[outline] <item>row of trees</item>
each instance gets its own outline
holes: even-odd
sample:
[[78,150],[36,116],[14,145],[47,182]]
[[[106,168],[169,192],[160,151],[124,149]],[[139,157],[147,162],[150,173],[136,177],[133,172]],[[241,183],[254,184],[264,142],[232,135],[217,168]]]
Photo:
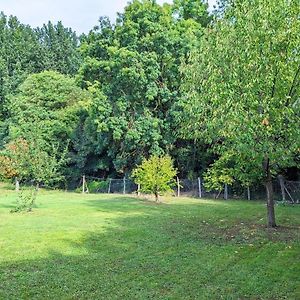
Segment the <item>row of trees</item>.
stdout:
[[[2,58],[6,60],[5,70],[9,70],[10,55],[15,57],[14,65],[20,66],[20,73],[15,66],[10,76],[2,77],[5,82],[17,82],[14,86],[7,89],[1,98],[2,120],[2,144],[20,138],[25,139],[30,128],[39,127],[48,153],[54,144],[61,150],[68,140],[68,163],[62,171],[67,181],[72,184],[84,173],[103,177],[108,176],[129,175],[136,164],[141,162],[143,157],[168,153],[173,156],[180,171],[186,175],[199,172],[209,165],[210,161],[205,153],[206,146],[179,137],[175,116],[176,105],[182,96],[180,66],[182,61],[187,61],[188,53],[199,45],[199,40],[212,19],[207,10],[207,5],[199,1],[174,1],[174,4],[161,6],[152,1],[134,1],[126,7],[124,13],[120,14],[115,24],[111,24],[107,18],[100,18],[99,23],[89,34],[80,37],[80,47],[77,47],[78,41],[72,30],[64,28],[61,23],[54,25],[50,23],[42,28],[32,29],[19,23],[16,18],[2,16],[3,22],[2,31],[8,36],[3,45],[9,45],[12,39],[15,46],[11,54],[3,53]],[[12,20],[17,24],[12,27]]]
[[[145,156],[169,154],[182,176],[206,174],[206,182],[210,187],[219,189],[224,183],[231,184],[236,181],[246,186],[263,181],[267,187],[270,226],[275,226],[271,178],[291,166],[299,166],[299,130],[300,126],[299,105],[299,78],[300,74],[299,57],[299,6],[296,0],[256,0],[252,1],[230,0],[220,1],[219,10],[209,14],[207,4],[197,0],[175,0],[173,4],[159,5],[153,0],[133,0],[113,24],[106,18],[100,18],[99,23],[89,34],[78,38],[71,29],[49,23],[42,28],[34,29],[19,23],[15,17],[8,18],[2,14],[0,20],[0,79],[1,83],[0,124],[1,144],[4,158],[11,144],[23,140],[29,144],[30,136],[34,135],[48,156],[61,162],[59,154],[63,153],[65,166],[60,165],[57,172],[71,185],[84,173],[100,177],[129,175]],[[34,174],[29,172],[27,178],[36,179]],[[53,149],[58,149],[53,156]]]
[[30,74],[37,73],[50,69],[65,74],[75,75],[79,67],[81,59],[78,51],[79,39],[73,31],[64,27],[61,22],[55,25],[50,22],[41,28],[33,29],[26,25],[21,24],[15,16],[6,17],[4,13],[0,13],[0,115],[0,147],[10,139],[9,134],[9,126],[14,121],[10,119],[12,111],[11,104],[18,105],[14,98],[17,93],[20,86]]

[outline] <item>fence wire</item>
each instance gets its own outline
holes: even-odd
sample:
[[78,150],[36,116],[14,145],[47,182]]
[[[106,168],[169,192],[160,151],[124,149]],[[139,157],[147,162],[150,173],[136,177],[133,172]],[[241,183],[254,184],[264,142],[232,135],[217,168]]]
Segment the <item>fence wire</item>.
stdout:
[[[264,200],[266,197],[266,191],[264,186],[259,184],[246,187],[244,187],[236,183],[232,185],[224,185],[223,189],[219,190],[209,190],[205,187],[205,183],[201,178],[193,179],[177,179],[177,184],[172,191],[174,196],[192,197],[218,199],[237,199],[260,200]],[[108,179],[87,176],[83,176],[79,184],[78,190],[89,193],[136,194],[138,193],[138,185],[134,183],[131,179],[125,178],[121,179],[107,178]],[[284,201],[294,203],[300,203],[300,182],[294,181],[284,181],[282,186],[279,180],[273,180],[274,199],[277,201]]]

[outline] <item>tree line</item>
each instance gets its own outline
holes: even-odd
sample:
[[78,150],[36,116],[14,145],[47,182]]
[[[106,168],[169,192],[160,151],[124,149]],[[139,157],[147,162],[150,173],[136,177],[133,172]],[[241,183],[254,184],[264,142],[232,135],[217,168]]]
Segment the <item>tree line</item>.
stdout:
[[176,105],[182,96],[180,88],[182,81],[180,69],[182,61],[187,61],[190,51],[198,47],[200,38],[212,20],[207,5],[197,1],[174,1],[174,4],[161,6],[152,1],[133,1],[117,19],[113,25],[108,18],[100,17],[98,25],[87,34],[79,37],[70,29],[63,27],[62,22],[54,25],[50,22],[41,28],[34,29],[22,24],[14,17],[1,16],[1,35],[3,39],[1,50],[2,71],[1,76],[2,87],[1,100],[1,147],[20,138],[27,140],[28,132],[39,131],[35,133],[44,142],[46,152],[50,151],[54,144],[61,149],[68,143],[68,163],[61,171],[70,183],[85,173],[101,177],[129,175],[135,165],[141,162],[143,158],[153,154],[169,153],[174,159],[181,172],[187,177],[200,172],[209,164],[211,155],[206,154],[207,146],[179,137],[176,119]]
[[[97,25],[88,33],[78,37],[73,30],[50,22],[41,28],[32,28],[19,22],[16,17],[7,17],[2,13],[0,17],[0,129],[3,166],[7,169],[14,162],[10,149],[17,149],[16,143],[27,143],[25,149],[40,149],[40,155],[58,164],[52,164],[52,184],[64,182],[71,188],[82,174],[104,177],[129,176],[136,165],[152,155],[171,155],[181,177],[193,177],[204,175],[208,186],[218,189],[225,183],[239,182],[245,186],[260,182],[265,182],[268,195],[272,195],[271,180],[276,174],[299,168],[300,129],[299,102],[300,51],[299,46],[299,6],[296,0],[220,1],[217,9],[210,13],[206,1],[188,0],[176,0],[171,4],[160,5],[151,0],[134,0],[119,14],[115,23],[102,16]],[[32,171],[25,174],[17,175],[25,179],[36,178]],[[38,160],[31,159],[38,169]]]

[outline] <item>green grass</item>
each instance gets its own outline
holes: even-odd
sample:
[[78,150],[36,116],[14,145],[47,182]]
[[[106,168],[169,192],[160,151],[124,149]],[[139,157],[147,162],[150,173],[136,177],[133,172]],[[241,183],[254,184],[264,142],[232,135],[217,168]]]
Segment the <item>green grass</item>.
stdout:
[[41,191],[37,203],[37,208],[31,213],[12,214],[9,212],[16,200],[15,192],[1,188],[0,196],[0,299],[300,299],[300,206],[278,206],[276,209],[278,224],[283,225],[276,230],[265,229],[265,205],[260,202],[234,201],[218,201],[181,198],[166,199],[165,203],[158,205],[142,199],[117,195],[84,195],[72,193]]

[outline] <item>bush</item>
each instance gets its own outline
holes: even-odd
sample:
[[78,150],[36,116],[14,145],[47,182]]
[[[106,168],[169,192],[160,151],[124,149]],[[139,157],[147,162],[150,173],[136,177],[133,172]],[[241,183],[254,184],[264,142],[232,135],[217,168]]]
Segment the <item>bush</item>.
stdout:
[[33,206],[34,206],[37,194],[37,190],[35,189],[31,189],[31,190],[24,192],[26,191],[21,191],[18,195],[16,207],[10,211],[13,213],[25,211],[29,212],[32,211]]
[[107,192],[108,188],[109,182],[108,180],[104,181],[99,181],[93,180],[95,181],[91,181],[87,182],[87,185],[89,193],[106,192]]
[[165,156],[161,157],[157,156],[151,156],[148,160],[144,159],[141,165],[136,168],[133,172],[132,176],[137,184],[141,185],[141,192],[151,193],[155,195],[156,202],[158,202],[158,196],[171,191],[172,191],[172,187],[175,186],[176,182],[174,178],[177,174],[177,170],[173,166],[173,162],[170,156]]

